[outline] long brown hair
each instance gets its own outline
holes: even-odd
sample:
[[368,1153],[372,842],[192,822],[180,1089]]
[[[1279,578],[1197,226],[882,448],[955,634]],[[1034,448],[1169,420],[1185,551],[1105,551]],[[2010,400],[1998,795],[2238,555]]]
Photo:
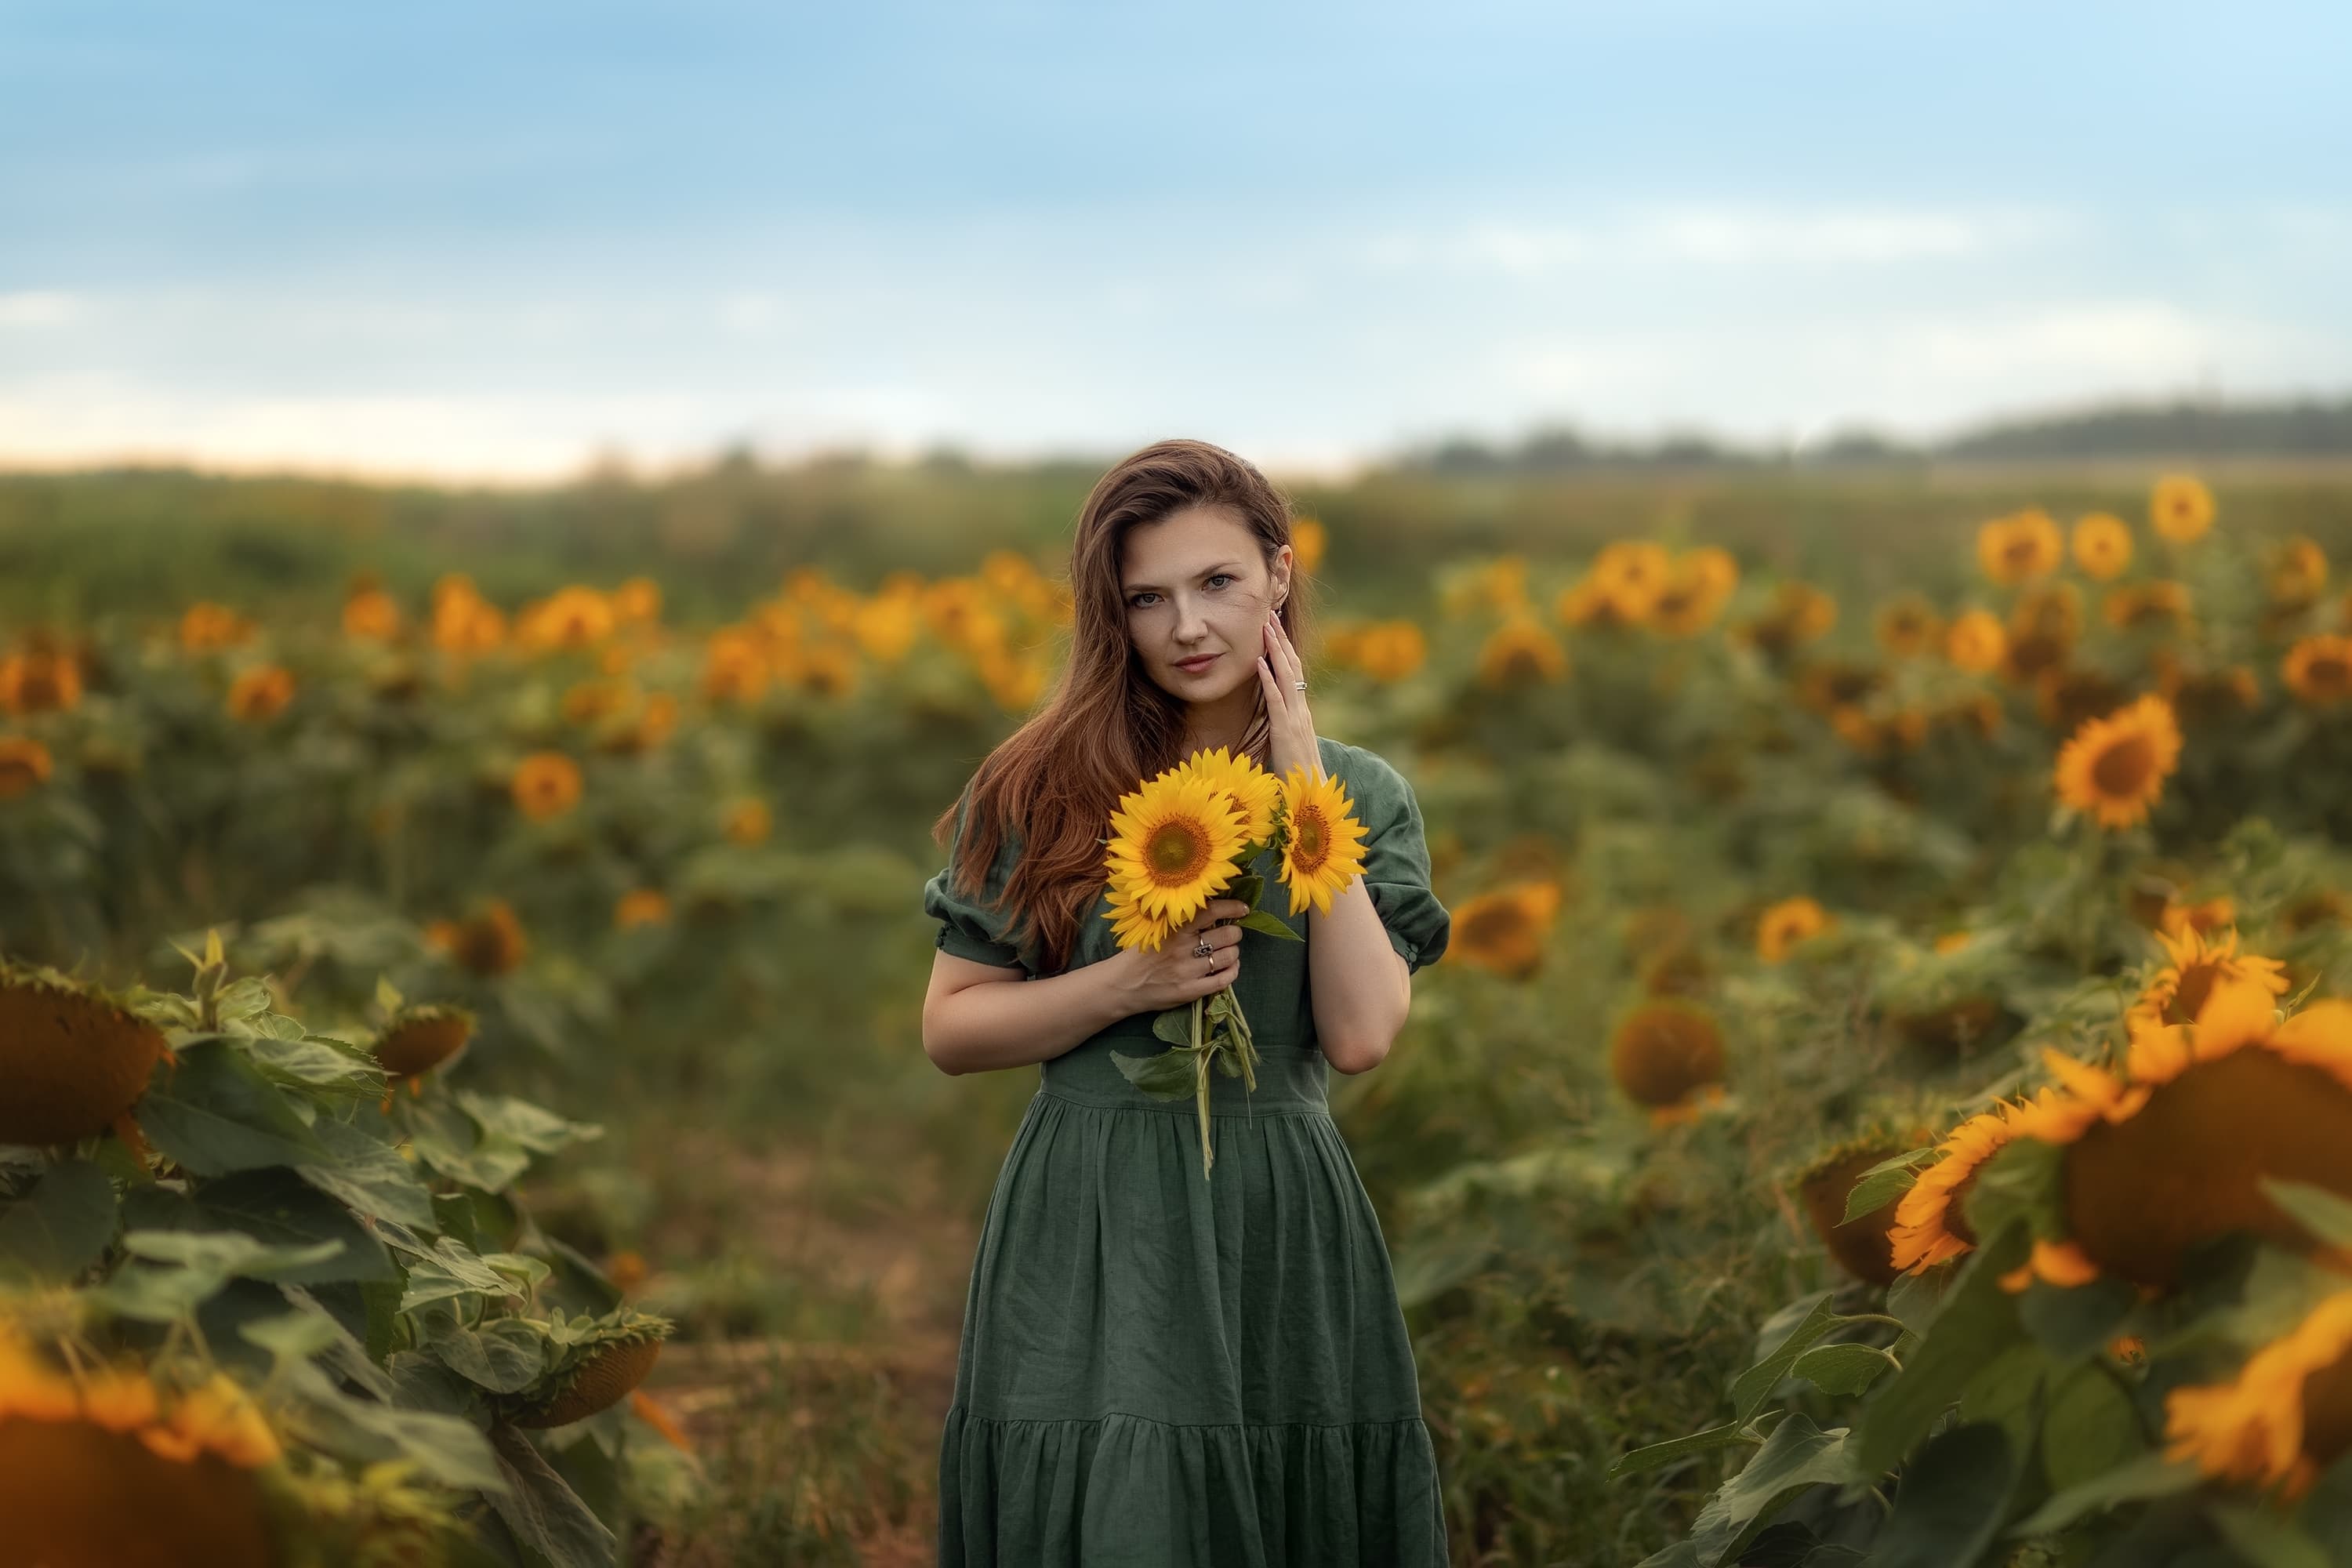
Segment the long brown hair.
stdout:
[[[1115,464],[1096,484],[1079,512],[1073,541],[1070,575],[1073,617],[1068,655],[1045,704],[986,757],[967,786],[970,806],[950,872],[962,896],[978,898],[1011,822],[1021,824],[1021,852],[997,909],[1014,917],[1004,940],[1022,946],[1034,936],[1042,975],[1064,971],[1104,887],[1103,839],[1118,797],[1181,760],[1185,703],[1161,689],[1142,670],[1130,639],[1121,582],[1122,542],[1129,531],[1192,506],[1223,507],[1253,532],[1270,574],[1280,548],[1293,541],[1288,500],[1255,467],[1227,450],[1198,440],[1176,439],[1148,446]],[[1307,649],[1306,576],[1295,557],[1287,592],[1277,613],[1294,648]],[[1262,766],[1267,765],[1271,734],[1261,686],[1254,719],[1240,745]],[[953,836],[961,800],[935,821],[932,837],[943,847]]]

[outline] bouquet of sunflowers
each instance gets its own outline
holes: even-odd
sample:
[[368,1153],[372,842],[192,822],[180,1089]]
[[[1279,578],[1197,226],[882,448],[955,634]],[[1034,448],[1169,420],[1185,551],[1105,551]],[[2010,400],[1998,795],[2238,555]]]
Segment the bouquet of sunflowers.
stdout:
[[[1279,850],[1278,879],[1289,890],[1288,913],[1295,915],[1310,905],[1328,915],[1332,897],[1362,870],[1364,829],[1339,781],[1296,766],[1281,778],[1222,747],[1200,752],[1119,799],[1106,840],[1109,910],[1119,948],[1159,949],[1172,931],[1189,922],[1215,897],[1235,899],[1252,907],[1234,923],[1286,941],[1304,940],[1262,904],[1266,879],[1248,868],[1265,850]],[[1206,1179],[1214,1158],[1210,1139],[1210,1072],[1242,1078],[1254,1092],[1258,1057],[1250,1026],[1231,987],[1157,1015],[1152,1032],[1171,1048],[1150,1058],[1112,1054],[1129,1081],[1158,1100],[1196,1097]]]

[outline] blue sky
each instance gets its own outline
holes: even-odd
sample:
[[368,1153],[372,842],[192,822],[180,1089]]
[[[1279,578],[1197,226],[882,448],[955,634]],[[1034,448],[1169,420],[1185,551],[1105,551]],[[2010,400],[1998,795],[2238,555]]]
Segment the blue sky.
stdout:
[[1549,420],[1632,437],[1694,426],[1748,439],[1808,441],[1853,420],[1931,436],[1990,414],[2138,394],[2341,392],[2352,374],[2352,97],[2341,89],[2352,16],[2344,6],[1817,4],[987,5],[136,5],[0,3],[0,463],[173,455],[210,463],[526,478],[570,471],[604,447],[662,464],[740,439],[781,455],[849,440],[904,451],[943,441],[1001,456],[1118,449],[1169,433],[1202,434],[1286,468],[1334,468],[1399,444],[1459,433],[1505,438]]

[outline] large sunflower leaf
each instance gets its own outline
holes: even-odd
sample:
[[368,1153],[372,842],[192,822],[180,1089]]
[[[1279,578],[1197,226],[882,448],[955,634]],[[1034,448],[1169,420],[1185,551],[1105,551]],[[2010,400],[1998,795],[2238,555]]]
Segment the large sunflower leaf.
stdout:
[[502,1423],[492,1427],[491,1439],[507,1489],[491,1499],[499,1515],[525,1545],[542,1555],[556,1568],[603,1568],[615,1560],[617,1540],[576,1495],[520,1430]]
[[142,1130],[157,1149],[190,1172],[204,1177],[268,1166],[315,1163],[326,1160],[329,1152],[289,1100],[224,1037],[207,1037],[188,1041],[176,1047],[177,1061],[160,1059],[137,1111]]
[[1851,1460],[1846,1451],[1847,1429],[1841,1427],[1823,1432],[1804,1416],[1793,1415],[1783,1420],[1747,1465],[1711,1497],[1693,1521],[1689,1539],[1700,1568],[1715,1568],[1797,1493],[1815,1485],[1845,1480],[1851,1476]]
[[111,1182],[104,1171],[86,1160],[67,1160],[47,1168],[28,1193],[0,1206],[0,1277],[68,1281],[101,1255],[118,1227],[118,1204]]
[[132,1192],[125,1206],[127,1223],[145,1229],[207,1233],[237,1233],[275,1247],[304,1247],[326,1241],[341,1243],[341,1249],[310,1263],[272,1268],[238,1268],[235,1272],[296,1284],[393,1279],[397,1272],[385,1248],[341,1203],[309,1185],[291,1171],[275,1168],[236,1173],[198,1184],[191,1197],[152,1187]]
[[2001,1525],[2023,1468],[2023,1455],[2000,1426],[1970,1423],[1938,1433],[1906,1467],[1893,1511],[1874,1542],[1870,1562],[1877,1568],[1969,1568],[1992,1542]]
[[408,1226],[436,1229],[436,1215],[430,1195],[412,1167],[394,1148],[359,1126],[322,1115],[311,1129],[331,1156],[329,1161],[296,1167],[302,1179],[365,1216],[393,1219]]

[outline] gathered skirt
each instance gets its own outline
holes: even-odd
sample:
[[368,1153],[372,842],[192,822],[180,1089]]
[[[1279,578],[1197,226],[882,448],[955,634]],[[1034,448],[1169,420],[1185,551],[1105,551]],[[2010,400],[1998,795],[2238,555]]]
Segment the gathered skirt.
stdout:
[[1439,1477],[1388,1252],[1373,1210],[1327,1104],[1328,1064],[1314,1047],[1265,1046],[1255,1094],[1219,1076],[1212,1088],[1213,1170],[1204,1178],[1194,1101],[1153,1101],[1125,1081],[1108,1054],[1150,1055],[1162,1047],[1138,1025],[1113,1030],[1048,1063],[1003,1164],[981,1230],[940,1451],[939,1559],[944,1568],[1437,1568],[1448,1560]]

